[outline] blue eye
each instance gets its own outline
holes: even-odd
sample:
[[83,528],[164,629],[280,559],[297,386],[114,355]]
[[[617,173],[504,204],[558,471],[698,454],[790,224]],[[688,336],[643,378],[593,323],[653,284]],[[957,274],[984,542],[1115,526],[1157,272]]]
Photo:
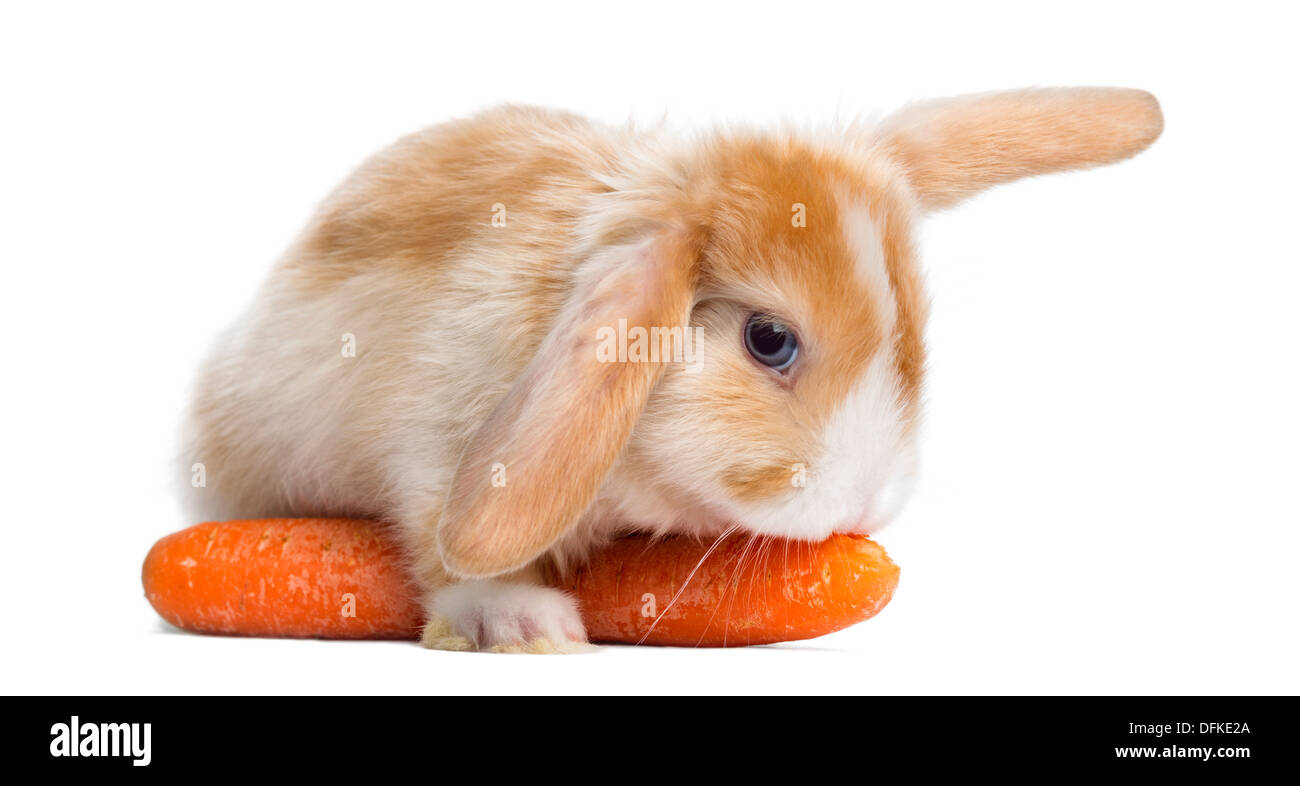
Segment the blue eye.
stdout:
[[778,371],[783,371],[791,366],[797,356],[798,348],[797,338],[787,325],[767,315],[755,314],[750,316],[744,330],[745,345],[751,356],[764,365]]

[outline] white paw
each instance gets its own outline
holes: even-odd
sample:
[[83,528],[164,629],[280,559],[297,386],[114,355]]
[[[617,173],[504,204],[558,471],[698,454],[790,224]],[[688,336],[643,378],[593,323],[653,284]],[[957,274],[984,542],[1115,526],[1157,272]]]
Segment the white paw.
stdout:
[[434,649],[471,650],[502,652],[568,652],[589,649],[584,628],[574,599],[555,589],[529,584],[513,584],[489,579],[464,581],[435,592],[429,606],[429,620],[422,637],[422,645]]

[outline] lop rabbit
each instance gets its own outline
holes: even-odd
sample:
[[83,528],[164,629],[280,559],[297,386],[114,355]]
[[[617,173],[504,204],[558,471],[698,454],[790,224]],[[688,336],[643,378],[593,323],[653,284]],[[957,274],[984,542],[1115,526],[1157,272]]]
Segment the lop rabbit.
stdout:
[[927,304],[911,238],[917,220],[1000,182],[1122,160],[1149,146],[1162,131],[1162,113],[1151,94],[1129,89],[1079,88],[992,93],[910,105],[877,125],[819,133],[720,131],[691,136],[604,126],[558,112],[509,106],[433,127],[401,140],[368,161],[329,197],[201,370],[187,425],[185,468],[202,461],[207,485],[184,489],[193,512],[205,518],[332,515],[384,519],[398,532],[433,615],[424,643],[436,647],[567,649],[586,641],[573,601],[542,583],[541,573],[580,561],[592,544],[632,529],[713,538],[734,530],[813,541],[839,531],[870,531],[887,521],[904,501],[914,472]]

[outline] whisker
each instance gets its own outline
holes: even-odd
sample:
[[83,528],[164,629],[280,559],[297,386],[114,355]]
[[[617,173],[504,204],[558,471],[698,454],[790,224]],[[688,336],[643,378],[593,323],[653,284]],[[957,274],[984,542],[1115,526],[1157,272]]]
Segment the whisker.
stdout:
[[750,533],[749,538],[744,547],[735,567],[728,578],[721,594],[701,637],[697,642],[696,647],[700,646],[717,613],[721,608],[724,600],[729,600],[727,615],[724,619],[723,638],[723,646],[726,646],[732,607],[734,606],[735,597],[732,591],[736,577],[742,569],[747,555],[758,537],[756,533]]
[[636,642],[641,645],[654,630],[658,624],[677,602],[702,565],[724,540],[739,528],[739,524],[733,524],[719,535],[692,569],[667,605],[657,616],[643,636]]

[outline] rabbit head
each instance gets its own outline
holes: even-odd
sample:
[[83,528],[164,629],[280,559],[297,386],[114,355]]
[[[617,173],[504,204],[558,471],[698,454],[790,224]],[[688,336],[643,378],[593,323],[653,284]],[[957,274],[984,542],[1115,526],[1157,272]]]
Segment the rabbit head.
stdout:
[[[524,371],[471,440],[458,465],[437,535],[443,562],[457,576],[489,576],[516,569],[565,540],[596,509],[631,526],[701,532],[730,528],[815,541],[837,531],[870,531],[888,521],[905,498],[914,472],[925,363],[926,296],[911,237],[918,219],[996,184],[1021,177],[1118,161],[1146,148],[1162,131],[1161,111],[1151,95],[1132,89],[1033,89],[913,104],[873,128],[826,135],[715,133],[679,146],[650,143],[624,157],[579,217],[581,260],[570,295]],[[491,483],[493,465],[510,467],[510,483]]]

